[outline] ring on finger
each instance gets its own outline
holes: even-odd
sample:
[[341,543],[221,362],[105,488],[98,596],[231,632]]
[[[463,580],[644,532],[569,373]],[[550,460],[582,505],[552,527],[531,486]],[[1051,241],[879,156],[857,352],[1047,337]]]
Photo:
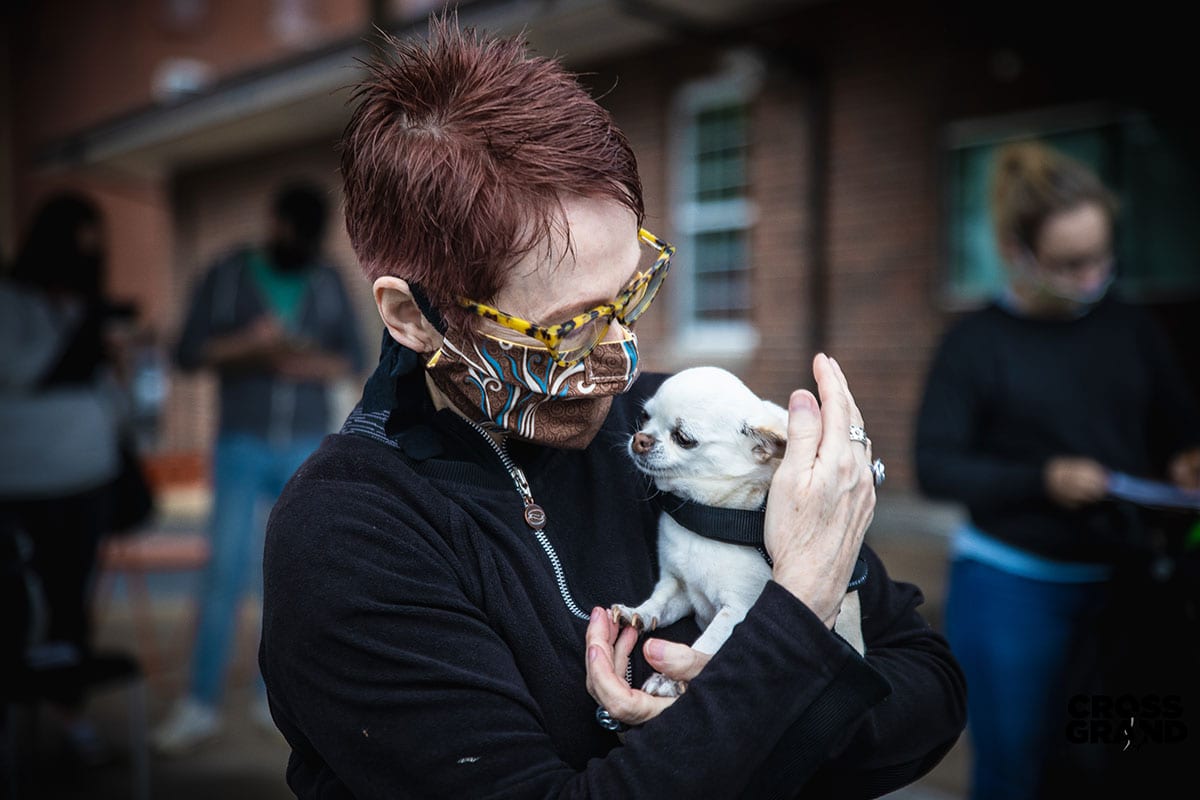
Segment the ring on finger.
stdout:
[[596,720],[599,725],[606,730],[620,733],[627,730],[628,726],[611,716],[611,715],[604,706],[598,706],[595,715]]
[[880,459],[876,458],[870,466],[876,488],[882,485],[886,476],[884,462]]
[[870,440],[867,436],[865,430],[862,426],[852,424],[849,427],[849,437],[851,441],[858,442],[869,448],[871,444]]

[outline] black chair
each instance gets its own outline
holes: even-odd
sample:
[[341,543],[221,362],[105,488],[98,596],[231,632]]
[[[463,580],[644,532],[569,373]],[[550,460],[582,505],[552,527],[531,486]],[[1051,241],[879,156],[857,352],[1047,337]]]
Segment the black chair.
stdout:
[[150,800],[150,788],[145,675],[138,661],[125,653],[97,652],[82,657],[68,649],[62,651],[60,657],[33,662],[27,645],[34,608],[37,604],[36,582],[29,579],[18,532],[10,526],[0,525],[0,634],[3,651],[0,655],[0,694],[4,695],[0,713],[0,766],[5,784],[0,790],[15,798],[36,796],[32,773],[36,755],[38,714],[45,703],[64,699],[64,686],[89,696],[94,692],[117,686],[125,686],[128,696],[129,755],[131,764],[132,796],[135,800]]

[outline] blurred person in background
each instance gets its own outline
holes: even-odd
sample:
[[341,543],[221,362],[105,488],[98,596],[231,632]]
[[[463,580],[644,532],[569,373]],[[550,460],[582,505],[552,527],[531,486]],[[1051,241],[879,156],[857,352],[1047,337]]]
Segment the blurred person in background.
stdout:
[[[217,734],[221,727],[220,706],[241,602],[260,574],[263,511],[275,500],[285,483],[331,428],[331,395],[337,380],[362,371],[364,358],[350,301],[336,269],[322,258],[321,249],[329,211],[325,190],[301,181],[282,186],[274,195],[269,216],[269,234],[263,245],[242,247],[215,262],[193,293],[175,355],[182,370],[213,369],[219,378],[219,428],[213,456],[210,558],[201,581],[198,622],[187,691],[153,735],[154,746],[163,754],[181,753]],[[272,729],[260,678],[251,717]]]
[[[1135,545],[1128,515],[1106,500],[1111,471],[1168,480],[1183,488],[1200,488],[1200,416],[1165,336],[1148,312],[1120,301],[1107,292],[1115,276],[1114,243],[1115,198],[1087,166],[1039,142],[1007,144],[997,152],[991,202],[996,241],[1009,271],[1006,291],[990,305],[960,320],[947,331],[930,368],[916,428],[916,462],[920,487],[930,497],[964,503],[970,518],[953,541],[946,611],[946,634],[966,673],[972,753],[971,797],[980,800],[1061,796],[1047,783],[1049,762],[1064,755],[1068,697],[1096,689],[1099,628],[1116,566]],[[1103,778],[1088,774],[1096,789]]]
[[118,443],[122,409],[113,372],[112,322],[133,312],[115,306],[106,295],[106,222],[97,204],[82,194],[67,192],[53,196],[38,209],[10,270],[0,276],[0,525],[28,568],[36,596],[28,607],[32,616],[21,623],[27,641],[16,646],[25,669],[58,676],[48,690],[77,754],[86,760],[101,760],[104,752],[89,722],[82,715],[89,671],[93,663],[91,598],[98,545],[110,529],[113,496],[110,489],[120,470]]

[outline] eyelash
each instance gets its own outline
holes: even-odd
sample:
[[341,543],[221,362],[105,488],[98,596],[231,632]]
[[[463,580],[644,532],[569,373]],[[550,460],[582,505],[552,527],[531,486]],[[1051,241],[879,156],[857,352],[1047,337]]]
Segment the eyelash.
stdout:
[[645,427],[649,420],[649,414],[643,410],[638,415],[636,419],[636,425],[639,430]]
[[698,442],[682,433],[681,429],[677,428],[671,432],[671,439],[679,446],[684,449],[690,449],[696,447]]

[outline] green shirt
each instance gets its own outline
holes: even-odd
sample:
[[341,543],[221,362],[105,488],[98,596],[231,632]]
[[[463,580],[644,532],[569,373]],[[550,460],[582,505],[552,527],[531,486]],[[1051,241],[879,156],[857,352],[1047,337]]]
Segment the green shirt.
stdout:
[[249,257],[251,272],[256,285],[262,293],[265,303],[270,310],[291,332],[298,328],[301,302],[309,279],[309,269],[304,269],[292,272],[286,272],[276,269],[261,251],[253,250]]

